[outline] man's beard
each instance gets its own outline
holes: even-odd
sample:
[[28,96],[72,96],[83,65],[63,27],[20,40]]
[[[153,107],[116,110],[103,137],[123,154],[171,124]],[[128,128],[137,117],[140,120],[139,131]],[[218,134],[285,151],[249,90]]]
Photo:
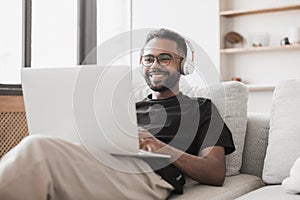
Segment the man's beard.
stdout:
[[150,88],[152,90],[158,92],[163,92],[168,90],[172,90],[173,87],[177,85],[180,79],[180,73],[177,72],[173,73],[168,72],[164,71],[157,70],[157,72],[162,72],[166,73],[168,77],[165,80],[159,81],[156,83],[162,82],[162,84],[158,86],[153,85],[151,81],[150,80],[149,76],[149,72],[147,73],[145,77],[144,77],[146,82]]

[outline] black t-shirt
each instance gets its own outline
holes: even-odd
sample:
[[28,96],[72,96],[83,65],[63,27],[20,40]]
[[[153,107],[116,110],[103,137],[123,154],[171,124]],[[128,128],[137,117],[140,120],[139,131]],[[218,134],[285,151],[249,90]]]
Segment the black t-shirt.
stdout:
[[225,148],[225,154],[231,154],[235,149],[232,138],[232,135],[229,129],[221,117],[215,105],[209,99],[203,98],[191,98],[181,93],[168,99],[155,100],[151,99],[151,95],[142,101],[136,103],[138,126],[146,129],[157,138],[166,143],[181,150],[194,155],[198,155],[200,151],[206,147],[213,146],[221,146]]
[[[200,155],[201,150],[207,147],[214,146],[222,146],[225,150],[225,154],[229,154],[236,150],[233,141],[231,132],[221,117],[215,105],[209,99],[203,98],[191,98],[181,93],[177,94],[177,95],[167,99],[152,99],[150,95],[142,101],[136,103],[138,126],[147,130],[157,138],[162,141],[176,148],[193,155]],[[164,176],[167,170],[165,169],[159,170],[153,169],[165,179],[169,179]],[[153,168],[153,163],[161,161],[144,159]],[[166,180],[176,188],[176,186],[170,180]]]

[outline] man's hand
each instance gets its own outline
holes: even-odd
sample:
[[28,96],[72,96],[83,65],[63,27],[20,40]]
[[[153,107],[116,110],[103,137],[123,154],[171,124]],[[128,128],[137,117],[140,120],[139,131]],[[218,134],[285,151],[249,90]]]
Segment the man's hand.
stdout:
[[139,137],[139,141],[140,149],[145,150],[143,151],[153,152],[157,152],[164,153],[159,151],[166,146],[166,144],[157,139],[150,133],[145,129],[141,128],[139,128],[138,131]]
[[139,135],[140,149],[151,152],[155,152],[163,154],[171,155],[172,163],[177,167],[184,173],[200,183],[215,185],[219,186],[223,184],[225,177],[226,170],[225,163],[225,156],[224,147],[216,146],[208,147],[203,149],[200,156],[191,155],[168,145],[157,139],[150,133],[146,129],[138,128]]

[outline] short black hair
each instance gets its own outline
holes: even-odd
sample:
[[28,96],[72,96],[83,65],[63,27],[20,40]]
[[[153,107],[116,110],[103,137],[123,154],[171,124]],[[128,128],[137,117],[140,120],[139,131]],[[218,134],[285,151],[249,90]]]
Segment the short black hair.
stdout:
[[[177,44],[177,48],[178,52],[183,53],[184,59],[187,55],[187,47],[185,38],[182,37],[182,36],[175,32],[171,30],[162,28],[161,29],[157,29],[152,31],[147,35],[146,40],[144,46],[151,40],[155,38],[168,39],[176,42]],[[141,52],[142,53],[144,48],[143,48]]]

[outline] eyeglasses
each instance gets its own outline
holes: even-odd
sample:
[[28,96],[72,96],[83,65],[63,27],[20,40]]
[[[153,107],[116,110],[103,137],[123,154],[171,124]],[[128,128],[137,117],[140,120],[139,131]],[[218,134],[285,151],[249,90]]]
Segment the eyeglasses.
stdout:
[[153,55],[148,55],[142,56],[141,63],[146,67],[151,67],[155,61],[156,58],[158,63],[158,64],[163,67],[168,66],[173,59],[183,59],[183,58],[178,56],[174,56],[170,54],[166,53],[161,53],[163,54],[159,54],[157,57]]

